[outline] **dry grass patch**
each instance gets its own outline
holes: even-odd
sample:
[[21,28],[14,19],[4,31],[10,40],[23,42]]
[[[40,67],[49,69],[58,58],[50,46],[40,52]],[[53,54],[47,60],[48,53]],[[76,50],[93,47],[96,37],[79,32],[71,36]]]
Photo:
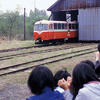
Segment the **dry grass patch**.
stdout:
[[15,48],[24,47],[30,46],[34,45],[34,41],[20,41],[14,40],[12,41],[5,41],[0,44],[0,50],[5,49]]

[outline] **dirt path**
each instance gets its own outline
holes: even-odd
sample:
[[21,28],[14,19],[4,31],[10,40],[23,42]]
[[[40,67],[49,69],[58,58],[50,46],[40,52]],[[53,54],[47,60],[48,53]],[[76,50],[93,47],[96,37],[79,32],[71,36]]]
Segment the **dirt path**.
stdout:
[[27,86],[27,85],[20,86],[8,83],[6,84],[5,84],[1,86],[0,87],[0,100],[26,100],[27,97],[31,96],[31,94]]

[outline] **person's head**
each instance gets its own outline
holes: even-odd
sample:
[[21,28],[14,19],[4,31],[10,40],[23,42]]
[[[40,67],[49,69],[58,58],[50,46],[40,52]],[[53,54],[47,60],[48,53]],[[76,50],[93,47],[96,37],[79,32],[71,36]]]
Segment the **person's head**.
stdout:
[[60,70],[56,72],[54,76],[54,79],[55,87],[59,86],[57,85],[59,80],[63,79],[63,77],[66,81],[68,77],[71,77],[70,73],[67,72],[67,70]]
[[73,100],[74,100],[76,96],[78,94],[79,88],[80,90],[83,86],[83,85],[91,81],[99,81],[99,80],[95,72],[95,70],[93,70],[91,66],[88,64],[84,63],[80,62],[82,63],[77,64],[73,70],[72,74],[72,78],[71,91],[73,95]]
[[46,67],[41,65],[42,66],[36,66],[32,71],[28,79],[28,85],[32,93],[37,94],[41,94],[42,93],[44,88],[46,87],[50,87],[53,91],[54,87],[54,81],[52,72]]
[[95,70],[95,66],[93,62],[89,60],[85,60],[80,62],[88,64],[92,67],[90,68],[94,68],[92,69]]
[[98,50],[100,53],[100,42],[98,45]]

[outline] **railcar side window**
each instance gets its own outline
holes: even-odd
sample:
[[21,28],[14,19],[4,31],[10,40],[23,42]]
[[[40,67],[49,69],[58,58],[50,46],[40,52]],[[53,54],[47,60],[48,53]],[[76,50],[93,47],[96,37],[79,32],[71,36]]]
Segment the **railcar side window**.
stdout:
[[76,24],[72,24],[72,29],[77,29],[78,25]]
[[66,24],[62,24],[62,29],[65,29],[64,25]]
[[78,28],[78,24],[75,24],[76,28],[77,30]]
[[65,24],[64,29],[67,29],[67,24]]
[[69,29],[72,29],[72,25],[70,23],[69,25]]
[[76,29],[75,24],[72,24],[72,29]]
[[53,29],[53,25],[51,23],[49,26],[49,29]]
[[54,23],[54,29],[57,29],[57,23]]
[[61,25],[62,24],[58,23],[58,29],[61,29]]

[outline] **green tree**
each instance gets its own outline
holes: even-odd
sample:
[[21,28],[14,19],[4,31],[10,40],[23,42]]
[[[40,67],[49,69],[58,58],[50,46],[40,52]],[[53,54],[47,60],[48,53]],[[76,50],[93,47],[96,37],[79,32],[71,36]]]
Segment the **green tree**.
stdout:
[[[14,38],[21,39],[21,41],[24,37],[24,16],[20,14],[19,15],[19,11],[8,11],[5,13],[1,13],[0,16],[0,35],[4,35],[8,37],[9,37],[10,40]],[[35,11],[30,10],[29,16],[26,16],[26,38],[28,39],[32,39],[33,37],[32,38],[33,34],[34,24],[37,20],[38,21],[45,19],[46,19],[47,21],[48,17],[45,10],[41,10],[35,9]]]
[[2,33],[9,35],[9,36],[10,41],[12,36],[13,36],[12,32],[15,24],[16,24],[17,16],[18,18],[19,14],[18,12],[7,12],[3,14],[0,16],[1,21],[0,22],[1,22],[0,25],[0,29]]

